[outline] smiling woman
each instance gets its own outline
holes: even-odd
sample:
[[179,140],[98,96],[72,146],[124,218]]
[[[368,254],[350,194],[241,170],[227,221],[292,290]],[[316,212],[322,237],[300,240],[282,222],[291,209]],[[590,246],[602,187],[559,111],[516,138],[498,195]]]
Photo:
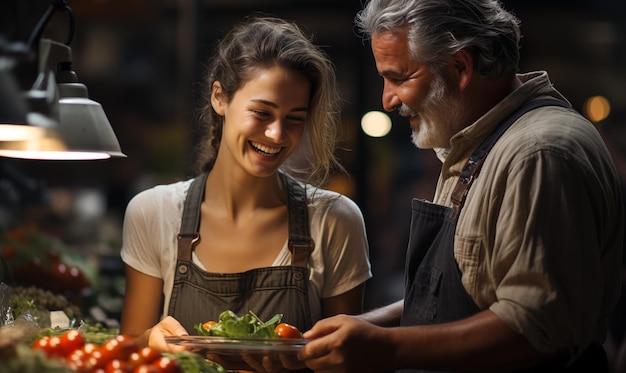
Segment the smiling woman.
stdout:
[[[326,55],[293,23],[275,18],[250,18],[229,32],[218,45],[205,76],[205,101],[200,119],[204,135],[197,156],[197,176],[189,180],[155,187],[135,195],[126,210],[122,256],[126,266],[127,279],[121,333],[136,336],[139,343],[163,350],[176,350],[179,346],[166,343],[166,338],[195,333],[194,326],[219,317],[225,309],[240,314],[252,311],[265,321],[276,314],[283,314],[282,321],[298,330],[306,330],[321,318],[340,313],[353,314],[362,312],[364,283],[371,275],[363,216],[357,205],[346,196],[320,188],[333,170],[344,170],[334,156],[340,102],[333,67]],[[253,370],[271,370],[277,362],[263,359]],[[302,162],[291,162],[297,153],[308,151]]]
[[275,173],[278,169],[297,148],[303,135],[307,116],[311,82],[301,73],[277,65],[257,72],[251,79],[242,86],[229,102],[222,90],[222,85],[218,80],[213,83],[211,98],[212,109],[224,120],[221,145],[229,150],[218,153],[217,159],[224,157],[234,157],[223,162],[232,162],[232,170],[242,166],[249,174],[257,176],[267,176]]

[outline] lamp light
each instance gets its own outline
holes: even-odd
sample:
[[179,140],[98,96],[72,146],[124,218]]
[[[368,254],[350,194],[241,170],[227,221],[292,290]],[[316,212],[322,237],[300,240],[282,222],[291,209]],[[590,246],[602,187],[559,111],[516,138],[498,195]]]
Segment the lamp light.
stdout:
[[[0,55],[0,108],[8,107],[5,113],[0,110],[0,156],[16,158],[62,160],[93,160],[114,157],[126,157],[121,151],[119,144],[101,105],[88,97],[87,87],[78,81],[76,74],[71,68],[71,50],[69,46],[74,32],[73,14],[66,0],[51,0],[50,6],[28,39],[27,50],[32,49],[37,43],[38,49],[38,75],[32,89],[23,94],[16,94],[17,90],[8,69],[3,69],[1,61],[6,58]],[[56,11],[64,11],[68,13],[70,22],[68,39],[64,44],[41,38],[44,29],[49,20]],[[24,104],[27,108],[24,120]],[[22,135],[18,129],[24,130]]]
[[46,74],[39,74],[32,88],[21,96],[23,101],[29,109],[25,116],[29,128],[41,130],[41,136],[4,142],[0,142],[0,156],[13,158],[63,160],[76,159],[76,155],[69,151],[57,132],[58,124],[58,93],[53,72]]
[[44,135],[45,129],[35,126],[29,125],[27,121],[27,108],[15,80],[9,71],[13,64],[9,57],[0,57],[0,142],[17,141],[21,141],[40,138]]
[[72,69],[71,48],[67,45],[47,39],[41,39],[40,44],[40,71],[55,71],[56,84],[59,94],[58,106],[59,112],[59,130],[63,139],[67,146],[69,151],[82,152],[95,152],[106,158],[113,157],[127,157],[122,152],[117,139],[102,106],[89,98],[87,86],[79,81],[76,74]]

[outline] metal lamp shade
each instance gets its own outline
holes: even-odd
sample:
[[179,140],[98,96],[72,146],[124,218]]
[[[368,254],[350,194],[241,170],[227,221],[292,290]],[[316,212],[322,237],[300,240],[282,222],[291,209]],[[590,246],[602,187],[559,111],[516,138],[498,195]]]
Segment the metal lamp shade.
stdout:
[[81,83],[61,83],[57,85],[60,97],[58,102],[59,116],[59,131],[69,151],[86,152],[96,152],[104,154],[108,157],[127,157],[122,152],[116,136],[102,107],[99,103],[88,98],[87,87]]

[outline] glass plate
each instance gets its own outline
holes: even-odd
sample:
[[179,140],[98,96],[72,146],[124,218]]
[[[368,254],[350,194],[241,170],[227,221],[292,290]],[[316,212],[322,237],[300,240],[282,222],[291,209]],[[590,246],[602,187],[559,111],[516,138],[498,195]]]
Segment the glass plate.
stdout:
[[273,338],[269,339],[265,338],[234,338],[206,336],[181,336],[179,337],[166,337],[166,342],[169,343],[199,349],[208,353],[212,353],[220,355],[241,355],[243,351],[252,354],[260,354],[273,352],[276,353],[284,353],[295,354],[309,341],[305,339]]

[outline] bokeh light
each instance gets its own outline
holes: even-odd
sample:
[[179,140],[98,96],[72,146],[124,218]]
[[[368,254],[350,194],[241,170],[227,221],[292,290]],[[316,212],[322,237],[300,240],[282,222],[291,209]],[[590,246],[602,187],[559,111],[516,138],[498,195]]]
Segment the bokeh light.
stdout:
[[390,117],[386,114],[382,112],[378,111],[370,111],[363,116],[361,120],[361,128],[365,134],[371,137],[383,137],[387,135],[391,130],[392,124]]
[[586,100],[584,107],[584,113],[587,118],[591,121],[595,123],[599,122],[605,119],[609,116],[611,110],[611,106],[609,102],[606,97],[599,95],[597,96],[593,96]]

